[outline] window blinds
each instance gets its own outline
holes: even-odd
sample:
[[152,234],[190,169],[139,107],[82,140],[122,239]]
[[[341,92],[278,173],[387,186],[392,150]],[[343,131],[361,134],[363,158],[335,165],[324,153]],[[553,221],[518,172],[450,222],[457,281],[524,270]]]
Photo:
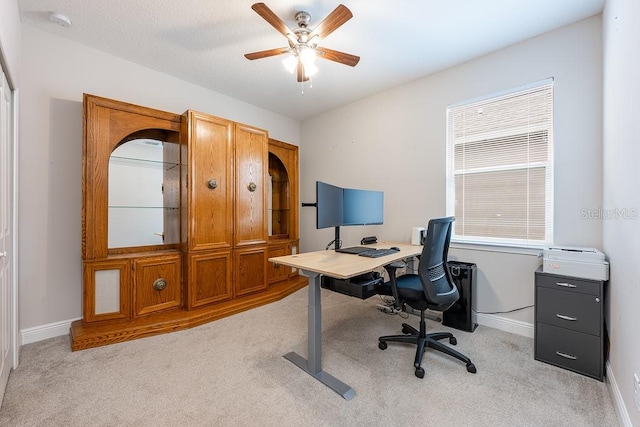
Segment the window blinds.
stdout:
[[448,214],[455,216],[454,235],[455,240],[539,245],[551,242],[552,218],[553,81],[547,81],[541,84],[491,98],[447,108],[448,172],[447,188]]

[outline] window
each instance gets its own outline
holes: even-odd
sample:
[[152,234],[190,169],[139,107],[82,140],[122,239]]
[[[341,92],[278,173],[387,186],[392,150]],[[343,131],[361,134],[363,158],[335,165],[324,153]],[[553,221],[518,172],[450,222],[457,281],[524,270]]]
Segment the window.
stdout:
[[452,240],[462,242],[522,246],[541,246],[552,244],[553,184],[553,79],[478,100],[467,101],[447,108],[447,214],[456,216]]

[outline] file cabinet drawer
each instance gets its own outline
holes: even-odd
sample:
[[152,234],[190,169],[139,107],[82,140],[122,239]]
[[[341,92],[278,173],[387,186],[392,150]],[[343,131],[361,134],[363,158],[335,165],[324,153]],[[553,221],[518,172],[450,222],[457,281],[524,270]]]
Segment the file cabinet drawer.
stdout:
[[601,297],[600,292],[601,286],[601,282],[592,280],[557,275],[545,273],[537,272],[536,277],[536,286],[561,290],[574,293],[582,293],[589,294]]
[[573,330],[598,336],[601,334],[602,319],[600,315],[602,302],[598,296],[587,294],[580,294],[552,289],[543,287],[536,288],[537,296],[536,321],[541,322]]
[[603,358],[602,343],[600,337],[582,333],[538,322],[535,331],[536,336],[535,359],[561,367],[601,380],[603,375]]

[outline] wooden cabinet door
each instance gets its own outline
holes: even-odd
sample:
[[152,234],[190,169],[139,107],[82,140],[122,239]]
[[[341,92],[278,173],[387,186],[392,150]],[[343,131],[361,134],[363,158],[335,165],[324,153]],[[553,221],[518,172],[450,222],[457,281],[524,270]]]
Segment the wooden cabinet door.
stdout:
[[235,170],[236,180],[235,203],[235,247],[254,244],[264,244],[267,240],[267,187],[268,149],[268,139],[266,131],[241,124],[235,124]]
[[106,258],[109,254],[108,234],[109,208],[109,160],[114,149],[123,142],[134,138],[146,138],[177,142],[177,136],[181,130],[181,115],[161,111],[87,94],[83,95],[83,168],[82,191],[82,256],[84,260]]
[[130,263],[129,259],[104,260],[90,261],[84,261],[84,274],[83,283],[84,292],[83,322],[91,322],[113,320],[128,320],[130,316],[130,268]]
[[208,250],[232,247],[233,207],[233,176],[232,172],[233,146],[233,122],[189,110],[186,114],[186,131],[182,133],[188,147],[188,169],[186,185],[189,196],[188,205],[188,250]]
[[158,311],[181,306],[181,257],[179,253],[170,255],[139,258],[133,260],[133,299],[134,317],[143,315]]
[[190,309],[213,303],[224,301],[232,298],[232,261],[231,250],[222,250],[211,252],[199,252],[188,256],[187,267],[188,293],[188,306]]
[[234,275],[235,297],[267,289],[267,253],[265,245],[252,245],[244,248],[235,250],[234,261]]

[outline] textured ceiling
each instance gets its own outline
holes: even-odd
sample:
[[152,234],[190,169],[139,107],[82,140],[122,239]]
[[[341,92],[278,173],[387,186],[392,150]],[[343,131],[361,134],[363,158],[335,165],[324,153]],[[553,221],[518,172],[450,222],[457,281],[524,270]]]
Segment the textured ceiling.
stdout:
[[[334,108],[408,82],[601,12],[605,0],[342,0],[354,17],[321,42],[322,46],[360,56],[361,60],[355,68],[324,60],[318,60],[319,73],[303,87],[282,65],[280,56],[250,61],[243,57],[245,53],[287,46],[286,39],[251,9],[252,0],[17,0],[25,23],[229,96],[298,120],[303,120]],[[298,1],[266,0],[266,5],[292,29],[296,27],[294,14],[303,9],[311,14],[310,28],[316,27],[341,1],[303,0]],[[65,28],[48,20],[49,12],[63,13],[72,21],[72,27]]]

